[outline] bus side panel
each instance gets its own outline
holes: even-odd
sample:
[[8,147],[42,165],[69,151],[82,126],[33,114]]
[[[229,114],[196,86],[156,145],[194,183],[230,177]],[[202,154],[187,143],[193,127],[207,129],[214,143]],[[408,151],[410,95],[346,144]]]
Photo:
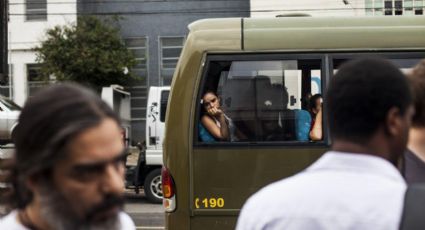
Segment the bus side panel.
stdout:
[[[173,230],[190,229],[190,208],[189,204],[190,188],[190,167],[189,163],[190,145],[191,142],[190,137],[191,128],[190,121],[194,119],[191,117],[192,105],[196,77],[201,65],[202,53],[195,52],[189,48],[182,49],[182,54],[175,71],[168,101],[165,126],[165,136],[163,144],[163,158],[164,166],[169,169],[171,175],[174,181],[176,196],[176,209],[172,212],[166,214],[166,229]],[[192,40],[189,35],[188,41]],[[188,52],[192,55],[187,55]]]
[[236,223],[236,218],[232,217],[228,217],[220,216],[219,217],[215,216],[203,216],[201,217],[197,216],[192,218],[191,219],[191,229],[211,229],[218,230],[235,229]]
[[255,148],[246,146],[238,147],[229,147],[225,148],[216,146],[207,148],[203,147],[194,148],[193,160],[194,164],[193,174],[194,180],[193,210],[194,216],[191,220],[191,225],[194,226],[208,215],[214,215],[216,222],[210,227],[205,225],[203,229],[218,229],[212,226],[221,226],[221,229],[234,229],[238,213],[241,208],[248,197],[266,185],[273,182],[292,175],[304,169],[317,159],[326,151],[326,147],[318,146],[305,148],[295,147],[297,148],[264,146]]
[[188,216],[189,218],[189,214],[187,211],[183,211],[180,207],[179,211],[171,213],[165,213],[165,223],[166,229],[179,230],[185,230],[189,229],[190,223]]

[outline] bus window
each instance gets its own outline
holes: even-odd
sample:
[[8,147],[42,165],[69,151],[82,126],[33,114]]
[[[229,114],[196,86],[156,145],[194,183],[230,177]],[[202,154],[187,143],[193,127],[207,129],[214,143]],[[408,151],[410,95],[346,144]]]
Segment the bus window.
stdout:
[[[310,96],[321,93],[321,59],[266,60],[262,59],[258,60],[252,60],[241,61],[237,60],[225,60],[210,61],[205,75],[204,84],[201,89],[200,98],[207,92],[213,91],[220,100],[220,108],[233,124],[238,135],[237,141],[242,142],[307,142],[311,140],[309,135],[314,114],[310,113],[308,104]],[[200,103],[200,117],[208,115]],[[200,132],[206,132],[203,128],[198,126]],[[203,138],[198,138],[201,142]]]

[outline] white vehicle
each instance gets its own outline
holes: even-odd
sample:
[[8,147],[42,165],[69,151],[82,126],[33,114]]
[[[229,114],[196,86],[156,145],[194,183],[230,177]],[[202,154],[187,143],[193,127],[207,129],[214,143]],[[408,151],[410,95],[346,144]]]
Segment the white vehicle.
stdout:
[[127,182],[131,182],[135,189],[137,194],[140,188],[143,184],[145,194],[149,201],[156,203],[162,203],[162,186],[161,179],[162,157],[162,146],[165,130],[165,117],[169,92],[171,87],[165,86],[162,87],[150,87],[147,104],[146,121],[146,145],[142,147],[140,153],[137,165],[136,167],[127,169],[128,172],[126,176]]
[[0,144],[6,144],[11,142],[11,135],[13,130],[17,124],[19,115],[21,111],[21,107],[16,104],[11,100],[3,96],[0,96]]
[[125,91],[123,87],[118,85],[112,85],[109,87],[102,87],[101,98],[108,104],[109,104],[116,114],[120,117],[121,121],[121,125],[123,129],[123,137],[127,147],[128,147],[130,142],[131,136],[131,106],[130,108],[131,98],[130,93]]
[[147,106],[146,121],[146,160],[147,164],[152,165],[162,165],[162,146],[165,130],[165,117],[168,99],[168,97],[170,90],[170,86],[164,86],[162,87],[150,87]]

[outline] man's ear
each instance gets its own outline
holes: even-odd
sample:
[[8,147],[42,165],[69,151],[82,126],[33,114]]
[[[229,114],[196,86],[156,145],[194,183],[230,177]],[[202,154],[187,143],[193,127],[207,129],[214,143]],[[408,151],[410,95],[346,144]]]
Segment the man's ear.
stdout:
[[403,121],[403,117],[400,112],[399,108],[393,107],[387,112],[385,123],[385,130],[388,135],[393,136],[398,136],[402,131]]
[[34,193],[38,192],[40,186],[39,175],[30,175],[25,181],[25,185],[28,189]]

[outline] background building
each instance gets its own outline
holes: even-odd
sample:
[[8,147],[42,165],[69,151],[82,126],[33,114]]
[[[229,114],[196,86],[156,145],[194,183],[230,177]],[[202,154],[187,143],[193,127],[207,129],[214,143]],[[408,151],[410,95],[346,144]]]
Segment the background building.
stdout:
[[249,0],[174,0],[170,1],[156,0],[107,0],[103,1],[97,0],[9,0],[9,12],[10,16],[9,29],[9,48],[12,77],[11,83],[12,87],[6,86],[4,91],[18,103],[22,105],[28,96],[47,83],[37,81],[37,68],[36,57],[32,49],[42,42],[45,30],[54,26],[75,22],[78,15],[95,15],[99,17],[110,17],[117,16],[121,19],[119,23],[122,36],[126,44],[135,54],[139,63],[132,71],[137,75],[138,79],[130,83],[128,89],[131,93],[132,99],[131,103],[132,127],[132,136],[134,141],[144,141],[147,91],[150,86],[170,85],[173,73],[188,30],[187,25],[197,19],[219,17],[249,17]]

